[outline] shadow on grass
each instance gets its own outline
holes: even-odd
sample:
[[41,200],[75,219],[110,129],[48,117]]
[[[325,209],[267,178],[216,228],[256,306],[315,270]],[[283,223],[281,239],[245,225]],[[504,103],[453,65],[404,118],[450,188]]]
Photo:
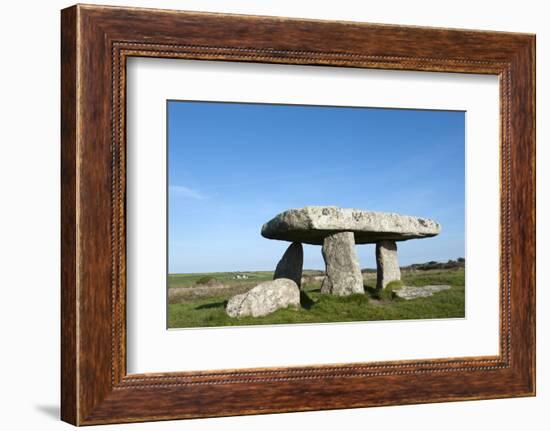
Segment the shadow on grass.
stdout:
[[205,304],[200,305],[194,308],[197,310],[211,309],[220,308],[225,308],[227,301],[219,301],[221,302],[216,302]]
[[300,303],[301,307],[307,310],[309,310],[315,305],[315,301],[304,291],[300,289]]
[[375,297],[377,290],[375,287],[370,285],[365,284],[363,285],[365,293],[372,297]]

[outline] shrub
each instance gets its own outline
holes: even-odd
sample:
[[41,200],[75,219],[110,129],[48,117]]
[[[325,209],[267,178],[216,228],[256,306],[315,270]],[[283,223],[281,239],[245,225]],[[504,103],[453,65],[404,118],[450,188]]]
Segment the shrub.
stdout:
[[394,280],[387,284],[385,289],[383,290],[387,290],[389,289],[391,290],[400,288],[404,286],[404,283],[400,280]]
[[400,280],[394,280],[386,285],[385,289],[376,289],[374,294],[377,299],[389,301],[395,298],[394,290],[400,288],[404,286],[403,282]]
[[405,269],[409,269],[425,271],[429,270],[446,269],[457,269],[464,268],[465,264],[465,258],[458,258],[456,261],[451,259],[444,263],[442,262],[431,261],[426,263],[417,264],[413,264],[402,268]]
[[215,277],[211,276],[203,276],[196,281],[196,284],[201,285],[211,284],[217,281],[217,280]]

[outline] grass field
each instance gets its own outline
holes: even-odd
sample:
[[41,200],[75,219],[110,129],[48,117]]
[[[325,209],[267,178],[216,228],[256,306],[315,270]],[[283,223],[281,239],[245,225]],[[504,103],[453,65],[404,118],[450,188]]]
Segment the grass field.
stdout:
[[178,328],[301,323],[317,323],[386,320],[445,318],[457,318],[464,317],[465,304],[464,269],[445,270],[404,271],[401,278],[406,286],[422,286],[432,284],[446,284],[452,286],[449,290],[436,293],[432,297],[420,298],[406,301],[386,294],[381,296],[375,289],[375,274],[364,274],[365,294],[356,294],[346,297],[340,297],[320,294],[320,271],[305,271],[304,275],[307,281],[303,286],[300,309],[284,309],[263,317],[231,318],[224,311],[226,301],[236,294],[245,292],[261,282],[272,279],[273,272],[214,273],[210,274],[169,274],[168,279],[169,294],[168,315],[168,328]]

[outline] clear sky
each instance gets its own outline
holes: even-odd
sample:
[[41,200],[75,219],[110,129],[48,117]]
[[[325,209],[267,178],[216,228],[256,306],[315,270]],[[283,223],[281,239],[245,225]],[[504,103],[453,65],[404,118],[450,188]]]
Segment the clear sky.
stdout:
[[[442,234],[433,238],[412,240],[398,243],[400,265],[430,261],[445,261],[465,256],[465,112],[391,109],[168,101],[168,229],[169,273],[263,270],[273,270],[289,243],[265,239],[260,234],[262,224],[284,210],[309,205],[329,205],[399,213],[433,218],[442,225]],[[320,246],[304,246],[304,265],[305,269],[323,269]],[[375,267],[374,245],[357,246],[361,267]]]

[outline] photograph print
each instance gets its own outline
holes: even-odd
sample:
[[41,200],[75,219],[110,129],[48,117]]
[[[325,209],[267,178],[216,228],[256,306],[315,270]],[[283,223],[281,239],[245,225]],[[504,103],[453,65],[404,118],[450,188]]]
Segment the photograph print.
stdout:
[[167,104],[168,239],[167,288],[168,328],[192,328],[257,325],[334,323],[418,319],[465,318],[465,111],[460,111],[169,100]]

